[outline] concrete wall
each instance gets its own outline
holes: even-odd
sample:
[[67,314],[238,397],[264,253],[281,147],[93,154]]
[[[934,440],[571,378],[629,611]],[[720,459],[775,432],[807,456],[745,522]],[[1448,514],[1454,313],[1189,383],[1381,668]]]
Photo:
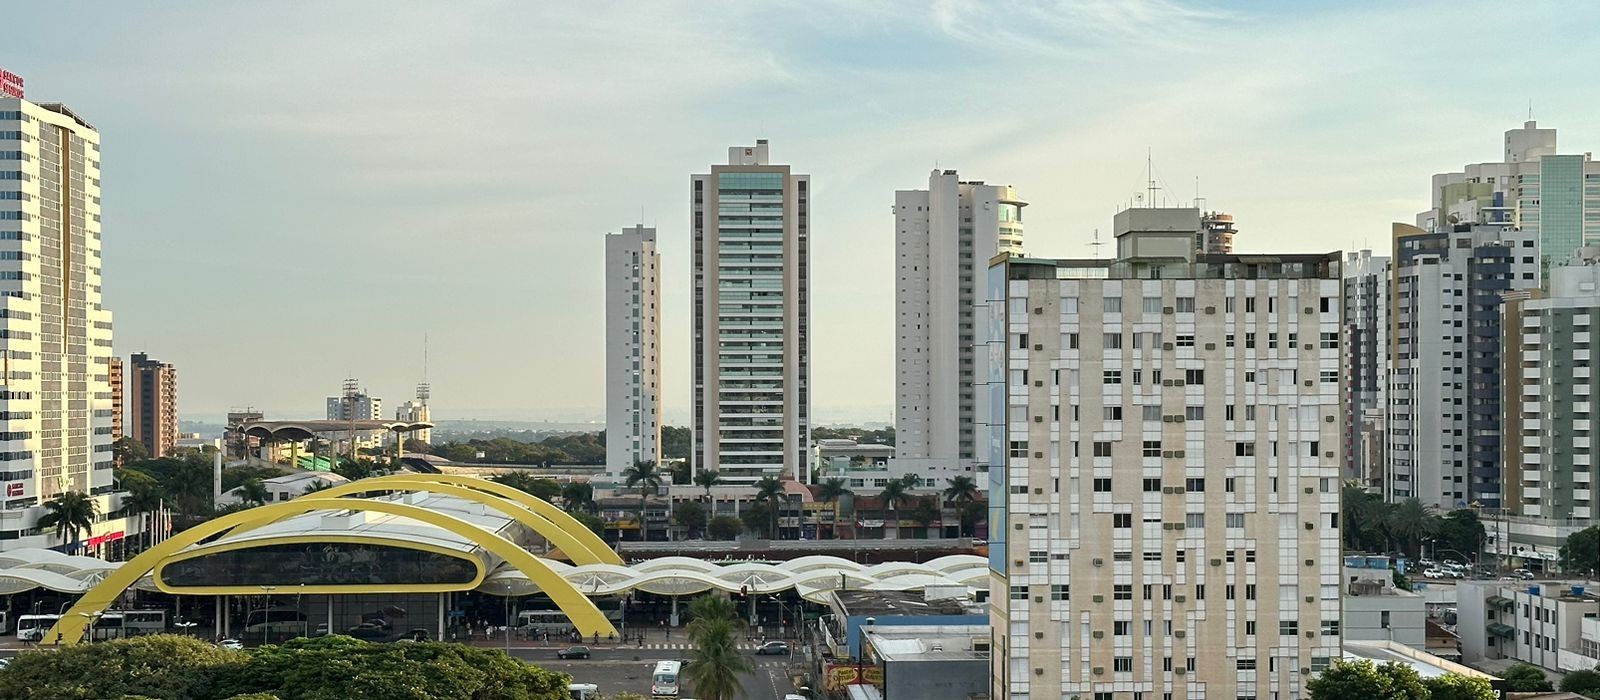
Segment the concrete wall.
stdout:
[[[1383,595],[1353,596],[1347,595],[1343,601],[1342,625],[1343,637],[1347,640],[1391,640],[1423,651],[1426,647],[1425,626],[1425,601],[1421,596],[1409,595]],[[1382,624],[1385,611],[1389,614],[1389,623],[1387,627]]]
[[965,660],[909,661],[885,663],[884,700],[967,700],[970,694],[987,692],[989,687],[988,659]]

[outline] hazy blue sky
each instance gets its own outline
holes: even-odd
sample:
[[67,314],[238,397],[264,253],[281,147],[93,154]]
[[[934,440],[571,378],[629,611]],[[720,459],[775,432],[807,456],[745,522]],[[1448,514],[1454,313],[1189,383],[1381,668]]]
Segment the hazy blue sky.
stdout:
[[356,376],[391,405],[407,397],[421,374],[423,334],[429,334],[436,418],[599,417],[602,408],[601,235],[641,220],[660,229],[665,270],[665,364],[669,420],[686,416],[689,175],[725,158],[725,147],[770,138],[773,157],[813,176],[815,414],[821,422],[888,417],[892,403],[892,191],[923,186],[934,165],[1017,186],[1028,200],[1026,247],[1035,256],[1086,256],[1088,240],[1143,183],[1147,147],[1174,199],[1191,199],[1197,175],[1209,205],[1237,215],[1240,250],[1322,251],[1384,244],[1390,225],[1425,207],[1429,174],[1498,156],[1502,130],[1521,124],[1531,98],[1541,124],[1560,128],[1563,152],[1600,149],[1600,3],[1350,3],[892,2],[846,2],[24,3],[6,7],[0,65],[25,77],[30,99],[67,102],[103,132],[106,301],[115,313],[117,352],[148,351],[179,366],[182,414],[217,417],[230,406],[252,404],[284,417],[316,415],[345,376]]

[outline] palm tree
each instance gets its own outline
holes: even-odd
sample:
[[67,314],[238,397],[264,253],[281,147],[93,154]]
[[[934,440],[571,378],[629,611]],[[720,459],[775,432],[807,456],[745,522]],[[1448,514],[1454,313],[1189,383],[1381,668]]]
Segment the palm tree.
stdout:
[[777,519],[780,501],[784,490],[782,483],[777,479],[771,476],[765,476],[756,484],[755,502],[767,504],[769,510],[770,526],[768,530],[768,539],[778,539]]
[[719,483],[720,479],[720,471],[713,469],[705,469],[694,474],[692,480],[693,484],[701,487],[705,490],[706,500],[709,505],[708,514],[708,518],[715,516],[715,501],[712,495],[712,487]]
[[332,488],[332,483],[328,481],[319,480],[313,482],[305,487],[302,491],[302,495],[315,493]]
[[942,492],[946,502],[959,505],[976,500],[979,494],[977,484],[971,477],[960,475],[947,480],[948,487]]
[[177,465],[169,475],[165,484],[168,500],[185,516],[192,522],[215,507],[212,497],[214,484],[214,478],[210,464],[196,460],[186,459]]
[[659,470],[655,461],[649,460],[637,461],[623,472],[626,487],[631,488],[637,486],[640,490],[639,524],[640,530],[640,539],[645,540],[646,536],[644,515],[648,496],[658,490],[663,480],[663,473]]
[[890,517],[884,519],[894,521],[895,538],[898,539],[899,520],[896,514],[897,506],[910,498],[906,492],[906,483],[902,480],[890,480],[885,486],[879,497],[883,507],[888,510]]
[[46,512],[38,521],[38,526],[42,529],[55,528],[57,536],[63,541],[63,551],[69,551],[78,547],[80,532],[92,532],[94,520],[99,512],[98,504],[88,493],[69,491],[60,494],[44,504]]
[[272,496],[260,478],[252,477],[244,481],[238,488],[240,501],[247,504],[259,506],[269,501]]
[[692,634],[696,645],[689,664],[683,671],[683,675],[693,689],[696,697],[706,700],[731,700],[744,694],[744,689],[740,677],[753,671],[749,658],[737,650],[733,633],[734,623],[727,620],[711,620],[702,625]]
[[691,620],[688,626],[688,630],[691,638],[696,637],[698,628],[713,621],[726,621],[732,623],[737,623],[737,611],[732,601],[725,597],[714,594],[704,594],[689,602],[688,610]]
[[1420,541],[1435,530],[1434,516],[1418,498],[1410,497],[1396,505],[1388,515],[1387,521],[1391,534],[1399,540],[1404,551],[1415,556]]
[[595,505],[593,498],[593,486],[587,483],[571,482],[562,487],[561,496],[565,509],[569,512],[593,512]]
[[830,478],[825,481],[818,490],[817,497],[824,502],[832,502],[834,514],[832,529],[832,538],[837,539],[840,516],[839,506],[840,499],[845,495],[853,493],[846,485],[846,480],[842,478]]

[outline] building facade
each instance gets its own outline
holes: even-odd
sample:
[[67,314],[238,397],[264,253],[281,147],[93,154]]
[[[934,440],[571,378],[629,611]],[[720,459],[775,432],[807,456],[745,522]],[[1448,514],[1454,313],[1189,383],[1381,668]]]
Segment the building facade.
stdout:
[[124,435],[124,365],[119,356],[112,355],[110,358],[107,376],[110,386],[110,391],[112,399],[112,438],[113,442],[121,439]]
[[1474,505],[1495,510],[1502,506],[1501,307],[1505,293],[1539,286],[1540,265],[1537,233],[1497,224],[1464,224],[1433,232],[1396,223],[1391,262],[1390,364],[1386,491],[1394,500],[1416,497],[1426,505],[1452,509]]
[[1388,368],[1389,257],[1374,256],[1370,250],[1348,253],[1344,265],[1343,295],[1345,350],[1343,369],[1346,389],[1344,427],[1345,479],[1356,479],[1369,488],[1382,489],[1387,481],[1384,477]]
[[[896,242],[896,458],[891,466],[896,476],[910,472],[937,485],[958,474],[972,476],[975,452],[974,325],[989,260],[1001,252],[1022,253],[1022,210],[1027,205],[1010,186],[960,181],[955,169],[931,172],[927,189],[895,192]],[[984,488],[988,478],[977,475],[974,479]]]
[[691,180],[693,306],[693,470],[716,469],[729,484],[753,484],[765,476],[800,475],[808,458],[810,443],[809,229],[810,195],[809,176],[791,172],[790,166],[770,164],[767,140],[760,140],[752,147],[730,147],[727,165],[713,165],[709,174],[695,174]]
[[1558,154],[1556,129],[1539,128],[1531,119],[1520,128],[1505,131],[1503,161],[1467,165],[1459,172],[1435,174],[1432,180],[1432,200],[1430,209],[1417,215],[1417,226],[1426,230],[1444,230],[1459,224],[1500,224],[1533,233],[1538,241],[1543,272],[1563,263],[1581,246],[1600,241],[1600,164],[1593,161],[1589,154]]
[[130,358],[127,383],[131,389],[130,394],[129,430],[132,437],[141,443],[152,457],[166,456],[176,449],[178,438],[177,397],[177,377],[174,365],[150,358],[146,353],[135,353]]
[[1471,664],[1494,659],[1511,659],[1562,672],[1595,668],[1600,661],[1600,602],[1594,582],[1579,580],[1546,580],[1537,582],[1458,581],[1458,625],[1464,662]]
[[[431,422],[431,412],[426,400],[419,398],[404,402],[396,408],[396,420],[404,422]],[[425,428],[412,432],[406,436],[406,440],[418,440],[424,443],[431,444],[431,428]]]
[[660,322],[660,258],[657,248],[655,229],[640,225],[605,236],[606,332],[606,473],[615,479],[636,462],[660,462],[661,427]]
[[1340,255],[1193,256],[1194,228],[1123,225],[1118,249],[1136,253],[1113,261],[997,258],[986,285],[993,315],[980,325],[1004,336],[983,371],[1006,380],[987,445],[997,453],[990,486],[991,625],[995,634],[992,697],[1009,699],[1073,697],[1301,698],[1305,679],[1340,656],[1340,538],[1338,528],[1342,438],[1340,380],[1342,336]]
[[[113,493],[114,400],[111,386],[112,348],[112,313],[102,305],[101,171],[98,130],[64,104],[31,102],[18,96],[0,96],[0,337],[4,338],[0,393],[0,481],[5,493],[0,513],[0,548],[61,546],[54,532],[37,528],[43,503],[68,490],[93,494],[103,515],[120,509],[120,495]],[[137,529],[139,521],[100,515],[85,538],[88,553]]]
[[[344,381],[341,395],[327,398],[327,419],[352,421],[361,420],[383,420],[382,398],[370,396],[365,389],[360,388],[357,379],[351,378]],[[353,430],[340,440],[346,451],[352,452],[361,449],[382,447],[385,435],[382,431],[360,430]]]
[[1221,212],[1207,212],[1201,219],[1201,229],[1196,238],[1196,251],[1200,254],[1232,254],[1234,245],[1234,237],[1237,232],[1233,215]]

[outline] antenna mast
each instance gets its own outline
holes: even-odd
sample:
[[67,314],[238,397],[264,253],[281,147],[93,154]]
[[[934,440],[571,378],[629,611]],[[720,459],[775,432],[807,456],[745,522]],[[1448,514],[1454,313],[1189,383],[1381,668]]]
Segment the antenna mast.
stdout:
[[1101,247],[1107,244],[1100,240],[1100,236],[1098,228],[1095,228],[1093,234],[1092,240],[1089,244],[1093,252],[1093,257],[1097,259],[1101,257]]
[[428,400],[431,396],[431,387],[428,381],[428,338],[425,332],[424,341],[424,352],[423,381],[418,384],[416,391],[416,397],[419,402],[426,406]]

